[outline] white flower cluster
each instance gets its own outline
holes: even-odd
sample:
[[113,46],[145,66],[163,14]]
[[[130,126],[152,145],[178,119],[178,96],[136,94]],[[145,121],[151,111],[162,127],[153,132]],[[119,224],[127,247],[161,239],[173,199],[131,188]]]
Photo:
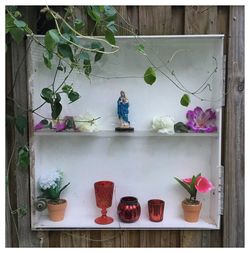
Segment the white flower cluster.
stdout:
[[51,173],[42,175],[39,179],[39,184],[41,189],[44,190],[48,189],[53,188],[53,189],[59,184],[63,177],[63,172],[59,170],[57,170]]
[[154,130],[160,133],[173,134],[175,133],[174,128],[174,119],[172,117],[164,116],[162,117],[154,117],[152,122],[152,126],[153,130]]
[[[95,120],[93,121],[91,121],[95,118],[89,113],[87,113],[83,116],[85,117],[76,117],[75,120],[75,124],[78,129],[83,132],[94,132],[98,131],[98,127]],[[79,122],[81,121],[89,121],[87,122]]]

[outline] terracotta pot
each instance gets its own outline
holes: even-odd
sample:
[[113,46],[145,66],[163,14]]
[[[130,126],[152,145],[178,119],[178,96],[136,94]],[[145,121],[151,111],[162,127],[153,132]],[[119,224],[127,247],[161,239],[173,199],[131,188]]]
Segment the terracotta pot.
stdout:
[[53,221],[60,221],[64,219],[65,210],[67,205],[67,201],[65,199],[61,199],[57,202],[53,201],[49,201],[47,207],[48,207],[48,211],[49,219]]
[[197,222],[199,219],[200,212],[202,205],[202,203],[200,202],[196,204],[191,204],[189,203],[185,200],[182,201],[182,206],[184,213],[184,217],[185,221],[195,223],[193,222]]

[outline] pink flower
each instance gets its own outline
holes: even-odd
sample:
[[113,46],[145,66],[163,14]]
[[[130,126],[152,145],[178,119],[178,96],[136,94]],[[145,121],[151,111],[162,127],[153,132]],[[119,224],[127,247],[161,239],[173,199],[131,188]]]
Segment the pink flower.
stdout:
[[186,178],[182,180],[184,183],[191,184],[192,182],[192,178]]
[[62,131],[66,129],[66,125],[63,121],[63,123],[58,123],[55,125],[56,131],[57,132],[58,132]]
[[195,183],[195,187],[198,192],[204,193],[208,192],[214,188],[213,184],[206,178],[201,176],[200,176],[196,179]]
[[208,109],[204,112],[201,107],[196,107],[193,111],[191,110],[188,111],[186,115],[186,117],[188,121],[186,124],[187,126],[188,127],[195,132],[207,132],[205,133],[213,132],[217,131],[217,128],[215,124],[216,118],[216,112],[212,109],[210,108]]
[[43,125],[40,121],[39,123],[35,125],[35,131],[39,130],[44,128],[44,123]]

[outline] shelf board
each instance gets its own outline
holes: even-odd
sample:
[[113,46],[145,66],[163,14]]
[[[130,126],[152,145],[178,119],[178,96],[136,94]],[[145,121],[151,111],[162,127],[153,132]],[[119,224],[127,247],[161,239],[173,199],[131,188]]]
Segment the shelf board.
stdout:
[[137,229],[182,229],[180,230],[187,229],[219,229],[213,222],[210,218],[200,218],[198,222],[194,223],[190,223],[185,221],[182,217],[167,217],[161,222],[152,222],[146,217],[141,217],[137,222],[133,223],[127,223],[119,222],[118,218],[113,216],[114,220],[113,223],[106,225],[99,225],[94,222],[95,217],[82,217],[78,215],[76,220],[69,217],[65,216],[64,220],[59,222],[53,222],[48,219],[47,215],[41,215],[37,223],[35,223],[32,229],[35,230],[39,230],[43,229],[46,230],[50,230],[81,229],[126,229],[132,229],[130,230]]
[[82,136],[103,137],[153,137],[217,137],[220,135],[217,133],[195,133],[191,132],[187,133],[183,133],[167,134],[159,133],[152,131],[144,131],[124,132],[116,132],[111,130],[107,130],[95,132],[82,132],[66,131],[62,132],[48,131],[44,131],[43,130],[34,132],[35,137],[36,136]]

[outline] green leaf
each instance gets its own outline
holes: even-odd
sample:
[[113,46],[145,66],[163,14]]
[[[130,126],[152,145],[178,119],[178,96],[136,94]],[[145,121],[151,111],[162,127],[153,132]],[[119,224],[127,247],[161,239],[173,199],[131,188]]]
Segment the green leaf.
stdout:
[[100,8],[97,6],[91,6],[93,7],[88,6],[87,9],[87,13],[91,18],[91,19],[97,23],[99,23],[101,18]]
[[69,181],[69,183],[63,186],[59,191],[59,198],[61,193],[61,192],[66,189],[66,186],[67,188],[70,183]]
[[62,91],[66,93],[67,94],[68,94],[73,90],[72,86],[68,85],[64,85],[62,88]]
[[107,18],[105,20],[109,21],[111,20],[115,20],[117,16],[117,12],[115,8],[111,6],[104,6],[104,13]]
[[25,33],[23,30],[24,29],[18,28],[10,28],[9,31],[13,39],[18,43],[19,43],[23,40]]
[[74,102],[80,98],[80,97],[79,93],[75,92],[76,91],[71,91],[68,95],[69,100],[70,98],[71,103]]
[[106,28],[112,32],[113,33],[117,32],[117,30],[115,26],[115,22],[114,21],[110,21],[106,26]]
[[83,60],[84,61],[85,60],[90,61],[90,57],[88,53],[86,52],[81,52],[79,55],[79,59]]
[[83,24],[82,20],[76,19],[74,22],[74,28],[77,32],[81,32],[81,31],[84,26],[84,22]]
[[40,95],[45,101],[49,103],[53,103],[53,92],[52,90],[48,88],[44,88],[41,92],[41,95]]
[[64,58],[69,58],[72,62],[73,58],[73,55],[71,47],[67,44],[58,44],[58,53]]
[[52,112],[51,115],[53,120],[54,120],[58,118],[62,110],[62,104],[61,106],[60,102],[55,102],[51,104],[51,108]]
[[84,64],[83,68],[84,68],[85,75],[89,78],[89,76],[92,70],[91,62],[88,60],[84,60]]
[[147,84],[152,85],[156,80],[156,76],[155,72],[152,67],[150,67],[145,71],[144,76],[144,80]]
[[174,129],[176,133],[188,133],[188,128],[183,122],[179,122],[174,125]]
[[24,133],[24,129],[27,127],[27,121],[26,117],[22,116],[23,115],[19,115],[15,118],[15,122],[16,128],[21,135],[25,134]]
[[56,95],[55,100],[56,103],[61,101],[61,97],[59,93],[54,94]]
[[136,46],[136,49],[141,53],[144,55],[146,55],[146,54],[144,50],[144,45],[142,44],[140,44]]
[[45,64],[47,68],[51,69],[52,65],[51,60],[50,61],[49,56],[47,52],[46,51],[43,55],[44,64]]
[[[104,48],[100,42],[92,42],[91,44],[91,48],[93,49],[97,49],[99,51],[104,51]],[[102,58],[103,54],[98,52],[97,52],[94,59],[95,61],[96,62],[100,60]]]
[[23,28],[27,26],[27,25],[24,21],[16,19],[14,20],[14,24],[15,24],[17,28]]
[[18,165],[22,168],[26,168],[29,164],[29,151],[27,147],[25,145],[24,147],[20,147],[18,151]]
[[181,99],[180,101],[181,105],[187,107],[188,106],[190,102],[190,98],[188,94],[184,94]]
[[116,40],[113,33],[108,30],[105,32],[105,38],[110,44],[115,45],[116,44]]
[[47,31],[45,35],[44,41],[46,49],[49,51],[53,51],[53,50],[57,44],[58,42],[59,44],[60,38],[57,31],[53,29],[48,31]]
[[174,177],[177,181],[178,182],[179,182],[182,187],[186,190],[187,190],[190,195],[192,195],[192,192],[189,185],[188,185],[179,179],[175,177]]

